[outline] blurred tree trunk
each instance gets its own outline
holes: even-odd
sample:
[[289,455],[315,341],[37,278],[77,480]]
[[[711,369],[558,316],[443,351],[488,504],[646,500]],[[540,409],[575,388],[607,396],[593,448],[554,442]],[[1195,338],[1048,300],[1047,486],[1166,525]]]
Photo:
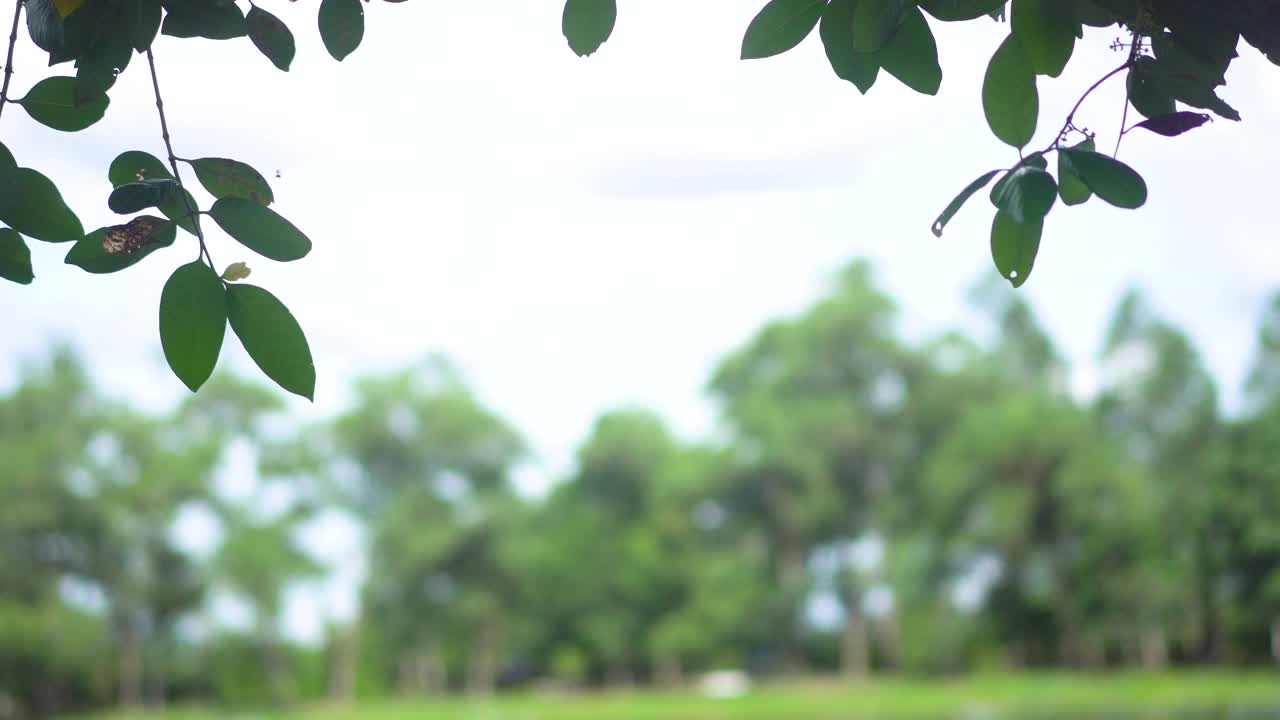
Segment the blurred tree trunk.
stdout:
[[329,698],[332,703],[347,705],[354,700],[359,658],[359,619],[357,618],[345,627],[337,627],[334,632],[329,687]]
[[286,706],[292,702],[294,693],[293,680],[290,669],[287,654],[277,638],[272,636],[265,639],[264,658],[272,705],[279,707]]
[[1273,661],[1280,665],[1280,616],[1272,619],[1270,627],[1270,647]]
[[398,665],[398,690],[403,695],[419,695],[429,693],[442,692],[447,689],[448,679],[441,650],[434,643],[413,648],[402,653]]
[[1141,663],[1144,669],[1151,670],[1163,670],[1168,666],[1169,656],[1167,633],[1161,625],[1151,625],[1143,630],[1140,639],[1140,649]]
[[145,673],[144,644],[136,623],[130,618],[125,624],[118,663],[119,673],[119,702],[123,707],[136,708],[142,706],[144,699],[144,685]]
[[655,684],[662,688],[676,688],[684,685],[684,677],[682,665],[679,656],[671,654],[663,654],[654,659],[654,676]]
[[618,657],[611,660],[606,670],[606,677],[605,681],[607,686],[612,689],[627,689],[632,687],[634,683],[633,675],[629,658],[625,657]]
[[845,622],[841,640],[841,673],[848,678],[866,678],[870,669],[870,642],[868,624],[861,610],[861,593],[851,587],[847,605]]
[[499,622],[490,622],[481,626],[476,634],[470,647],[466,681],[467,692],[474,695],[488,695],[493,693],[496,687],[499,661],[499,650],[501,630]]
[[884,666],[891,669],[896,669],[900,666],[901,658],[899,649],[900,643],[900,618],[896,608],[887,613],[876,625],[876,639],[884,659]]
[[801,651],[798,624],[798,610],[795,604],[802,596],[806,575],[805,553],[800,544],[788,536],[783,538],[779,554],[777,572],[779,585],[786,598],[786,609],[787,615],[779,632],[781,639],[782,666],[785,673],[798,675],[804,673],[805,665]]

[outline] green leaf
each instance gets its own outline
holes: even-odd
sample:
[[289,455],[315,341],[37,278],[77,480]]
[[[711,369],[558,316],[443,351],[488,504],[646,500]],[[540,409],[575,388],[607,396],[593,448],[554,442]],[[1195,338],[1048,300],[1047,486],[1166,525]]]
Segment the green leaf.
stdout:
[[361,43],[364,31],[364,13],[361,0],[321,0],[318,16],[319,32],[326,49],[335,60],[341,61],[355,50]]
[[1002,171],[998,170],[992,170],[976,179],[957,195],[933,223],[932,232],[937,237],[941,237],[945,227],[971,197],[985,186]]
[[1108,27],[1116,24],[1121,20],[1114,13],[1100,6],[1092,0],[1075,0],[1075,13],[1080,22],[1091,27]]
[[993,222],[991,234],[991,250],[994,263],[1001,275],[1010,281],[1015,288],[1025,283],[1033,269],[1043,230],[1043,223],[1019,223],[1006,213],[998,211]]
[[207,265],[199,260],[176,269],[162,289],[159,312],[159,328],[162,347],[167,361],[174,374],[193,392],[197,391],[211,375],[219,356],[225,333],[228,313],[226,291],[217,273]]
[[[176,238],[176,227],[171,221],[144,214],[125,224],[98,229],[78,240],[65,257],[65,263],[77,266],[92,274],[109,274],[131,267],[156,250],[172,245]],[[107,244],[115,248],[122,244],[126,246],[114,252],[108,251]]]
[[1023,164],[1014,169],[999,185],[993,199],[996,207],[1019,223],[1040,223],[1049,212],[1056,199],[1058,187],[1051,174],[1044,170]]
[[1038,152],[1027,156],[1021,160],[1014,166],[1008,169],[1007,174],[996,183],[992,188],[990,195],[990,200],[993,206],[998,206],[998,199],[1001,195],[1003,191],[1003,185],[1010,179],[1012,172],[1024,166],[1046,171],[1048,167],[1048,162],[1042,153]]
[[234,2],[224,3],[217,0],[185,0],[182,2],[168,3],[161,29],[161,34],[182,38],[202,37],[209,39],[222,40],[241,37],[247,34],[246,19],[243,12]]
[[821,16],[820,35],[829,63],[837,76],[852,83],[864,94],[874,85],[879,72],[880,67],[874,54],[857,52],[853,46],[852,33],[852,22],[853,10],[857,0],[831,0]]
[[826,5],[826,0],[771,0],[751,21],[745,34],[741,50],[741,59],[756,59],[774,56],[794,48],[811,33],[821,18]]
[[907,9],[916,4],[908,0],[859,0],[853,8],[853,49],[862,52],[873,52],[889,44],[907,14]]
[[876,53],[879,64],[888,72],[913,90],[928,95],[936,95],[940,87],[942,72],[938,59],[938,50],[933,34],[923,14],[917,8],[910,8],[896,33],[886,46]]
[[1018,37],[1011,34],[996,51],[990,62],[985,76],[982,94],[984,112],[989,126],[996,137],[1007,144],[1020,148],[1029,143],[1034,134],[1038,119],[1038,94],[1035,75],[1028,57]]
[[56,186],[46,177],[37,171],[27,168],[18,168],[15,173],[14,192],[0,198],[0,221],[26,236],[47,242],[66,242],[78,240],[85,234],[78,218],[65,204]]
[[1129,100],[1133,106],[1139,113],[1148,118],[1166,115],[1175,111],[1175,100],[1160,84],[1156,67],[1156,60],[1148,56],[1141,56],[1136,58],[1128,73],[1126,81]]
[[162,20],[162,7],[161,0],[124,0],[124,4],[129,32],[129,41],[138,52],[143,52],[150,48],[159,31]]
[[200,183],[214,198],[235,197],[243,198],[262,205],[270,205],[274,199],[272,190],[263,176],[251,166],[241,162],[224,158],[202,158],[190,162]]
[[274,295],[259,287],[246,284],[234,284],[227,287],[227,301],[228,317],[233,330],[252,359],[267,376],[285,390],[312,400],[314,395],[315,371],[310,350],[302,329],[287,308]]
[[[1063,154],[1058,153],[1058,170],[1059,196],[1066,205],[1073,206],[1085,203],[1092,197],[1092,192],[1076,174]],[[1091,151],[1095,149],[1094,140],[1090,138],[1075,146],[1074,148]]]
[[51,55],[58,52],[63,48],[64,42],[62,20],[55,7],[52,0],[26,0],[25,4],[28,32],[34,44]]
[[252,250],[270,259],[281,261],[292,261],[304,257],[311,249],[311,241],[290,222],[272,210],[246,199],[227,196],[215,202],[209,214],[226,233]]
[[921,9],[938,20],[950,22],[957,21],[967,21],[989,15],[1003,8],[1008,0],[923,0],[920,4]]
[[1142,177],[1126,164],[1103,154],[1080,148],[1059,150],[1062,157],[1061,161],[1094,193],[1103,200],[1115,206],[1127,209],[1135,209],[1145,204],[1147,197],[1147,186]]
[[24,98],[18,101],[33,119],[53,129],[68,132],[83,130],[99,121],[104,115],[110,101],[104,92],[92,93],[87,100],[77,104],[75,97],[76,78],[71,77],[55,76],[46,78],[35,85]]
[[1074,13],[1074,3],[1067,0],[1012,0],[1012,33],[1019,37],[1036,73],[1056,78],[1061,74],[1072,54],[1080,24]]
[[133,50],[132,46],[113,37],[108,41],[100,42],[84,54],[77,62],[77,70],[73,93],[76,104],[90,102],[111,88],[115,83],[117,76],[125,70],[132,56]]
[[170,201],[177,195],[178,185],[174,180],[167,178],[152,178],[128,183],[115,188],[108,198],[108,207],[117,214],[131,214],[150,207],[157,207]]
[[616,0],[566,0],[562,15],[562,32],[573,52],[580,57],[588,56],[597,51],[610,37],[616,24],[617,12]]
[[150,154],[142,151],[127,151],[117,156],[109,166],[108,178],[114,188],[130,183],[146,179],[172,179],[172,175],[169,170],[161,160]]
[[293,40],[293,34],[280,18],[255,5],[249,8],[249,14],[244,17],[245,31],[249,33],[249,38],[258,49],[278,68],[287,72],[297,50]]
[[21,235],[17,231],[7,228],[0,228],[0,277],[18,284],[30,284],[34,278],[29,249]]
[[14,157],[4,144],[0,142],[0,206],[3,206],[3,198],[12,196],[16,191],[18,168]]

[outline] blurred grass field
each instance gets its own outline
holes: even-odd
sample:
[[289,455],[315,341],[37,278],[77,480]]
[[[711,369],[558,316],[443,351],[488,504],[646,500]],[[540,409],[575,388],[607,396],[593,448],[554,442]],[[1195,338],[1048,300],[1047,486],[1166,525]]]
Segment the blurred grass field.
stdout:
[[481,699],[464,698],[368,700],[348,706],[302,705],[285,712],[197,708],[97,715],[97,720],[208,720],[212,718],[293,718],[321,720],[853,720],[952,718],[979,720],[1006,718],[1244,718],[1280,716],[1280,673],[1221,673],[1119,674],[1061,674],[978,675],[948,680],[913,680],[890,678],[851,683],[831,679],[762,686],[736,699],[710,699],[693,692],[665,692],[642,690],[564,695],[520,693]]

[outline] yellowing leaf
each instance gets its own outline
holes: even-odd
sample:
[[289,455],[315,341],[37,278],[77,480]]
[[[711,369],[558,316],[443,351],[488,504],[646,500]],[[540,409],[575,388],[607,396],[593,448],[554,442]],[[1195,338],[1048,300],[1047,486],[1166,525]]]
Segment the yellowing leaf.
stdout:
[[82,5],[85,0],[54,0],[55,7],[59,15],[64,18],[70,15]]

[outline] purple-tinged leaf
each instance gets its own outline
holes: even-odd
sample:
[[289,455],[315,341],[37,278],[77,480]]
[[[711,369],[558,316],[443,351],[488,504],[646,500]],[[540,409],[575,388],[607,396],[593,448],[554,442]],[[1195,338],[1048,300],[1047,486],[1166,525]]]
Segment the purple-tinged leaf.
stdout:
[[1212,120],[1209,114],[1186,111],[1179,111],[1154,117],[1134,125],[1130,130],[1142,128],[1166,137],[1174,137],[1196,128]]

